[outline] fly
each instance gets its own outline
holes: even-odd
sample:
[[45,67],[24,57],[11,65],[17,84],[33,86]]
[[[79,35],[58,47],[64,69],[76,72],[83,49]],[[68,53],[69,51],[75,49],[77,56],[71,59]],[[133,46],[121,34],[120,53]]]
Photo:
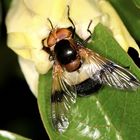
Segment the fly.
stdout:
[[[66,28],[53,28],[52,22],[48,19],[51,25],[52,29],[47,38],[42,41],[43,45],[43,49],[50,55],[49,59],[53,62],[53,76],[51,100],[52,122],[55,128],[61,133],[65,131],[69,127],[68,113],[70,109],[72,104],[76,102],[77,95],[83,96],[91,93],[89,92],[94,92],[100,89],[101,85],[108,85],[114,87],[118,89],[131,90],[137,89],[140,85],[140,81],[132,74],[127,70],[108,59],[101,56],[95,52],[87,48],[80,42],[75,40],[74,35],[75,37],[75,31],[76,29],[74,24],[70,17],[70,9],[68,5],[68,18],[73,26]],[[90,21],[87,31],[90,33],[90,36],[84,41],[87,42],[91,38],[91,33],[89,28],[93,21]]]

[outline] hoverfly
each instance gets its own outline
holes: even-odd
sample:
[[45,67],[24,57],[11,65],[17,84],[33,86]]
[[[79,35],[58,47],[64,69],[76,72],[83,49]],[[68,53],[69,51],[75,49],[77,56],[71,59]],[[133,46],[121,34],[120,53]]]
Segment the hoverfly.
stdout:
[[[52,29],[50,32],[48,37],[42,40],[43,45],[43,49],[50,55],[49,60],[53,62],[53,71],[52,75],[53,79],[52,85],[51,104],[52,118],[52,122],[54,126],[60,133],[65,131],[69,127],[69,122],[67,114],[72,104],[76,102],[76,98],[79,93],[80,96],[85,95],[90,93],[88,92],[94,92],[98,90],[102,85],[108,85],[120,89],[137,89],[140,85],[140,81],[132,74],[127,70],[108,59],[103,57],[98,54],[87,48],[81,42],[74,40],[75,30],[75,26],[71,18],[69,13],[70,9],[68,5],[68,18],[73,26],[66,28],[53,28],[52,22],[48,19],[51,25]],[[91,33],[89,27],[92,22],[91,20],[87,29],[90,35],[85,41],[87,42],[91,38]]]

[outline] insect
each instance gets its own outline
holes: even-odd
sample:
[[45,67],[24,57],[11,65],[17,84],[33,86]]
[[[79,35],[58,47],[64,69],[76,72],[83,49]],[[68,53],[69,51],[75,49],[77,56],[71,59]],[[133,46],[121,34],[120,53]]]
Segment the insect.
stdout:
[[[134,89],[139,88],[140,84],[139,80],[132,74],[127,70],[108,59],[103,57],[89,49],[85,47],[82,42],[76,41],[74,37],[75,33],[75,26],[73,22],[70,17],[70,9],[68,5],[68,18],[73,26],[66,28],[54,28],[51,21],[48,19],[52,27],[52,29],[49,34],[48,38],[45,38],[42,42],[44,47],[42,48],[50,55],[49,60],[53,62],[53,71],[52,75],[53,79],[52,84],[51,105],[52,115],[52,122],[55,128],[61,133],[65,131],[69,127],[68,113],[70,109],[72,104],[76,102],[77,95],[80,91],[80,96],[85,95],[89,92],[94,92],[99,89],[103,85],[108,85],[120,89]],[[91,20],[87,29],[90,35],[85,41],[87,42],[91,38],[91,33],[89,27],[92,22]]]

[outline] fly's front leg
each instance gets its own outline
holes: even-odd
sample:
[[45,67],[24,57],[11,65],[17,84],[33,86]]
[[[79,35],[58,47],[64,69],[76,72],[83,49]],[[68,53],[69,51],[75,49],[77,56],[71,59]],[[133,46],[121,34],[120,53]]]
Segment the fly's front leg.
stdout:
[[75,34],[76,28],[71,18],[70,17],[70,8],[68,4],[67,8],[68,6],[68,11],[67,16],[68,14],[68,19],[71,23],[73,26],[72,34],[72,38],[73,38]]

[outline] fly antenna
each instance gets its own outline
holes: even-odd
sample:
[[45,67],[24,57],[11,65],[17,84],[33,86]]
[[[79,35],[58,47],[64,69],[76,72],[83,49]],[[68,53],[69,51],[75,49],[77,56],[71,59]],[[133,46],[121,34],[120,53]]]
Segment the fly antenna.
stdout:
[[50,24],[52,29],[54,28],[52,23],[50,19],[48,18],[47,18]]

